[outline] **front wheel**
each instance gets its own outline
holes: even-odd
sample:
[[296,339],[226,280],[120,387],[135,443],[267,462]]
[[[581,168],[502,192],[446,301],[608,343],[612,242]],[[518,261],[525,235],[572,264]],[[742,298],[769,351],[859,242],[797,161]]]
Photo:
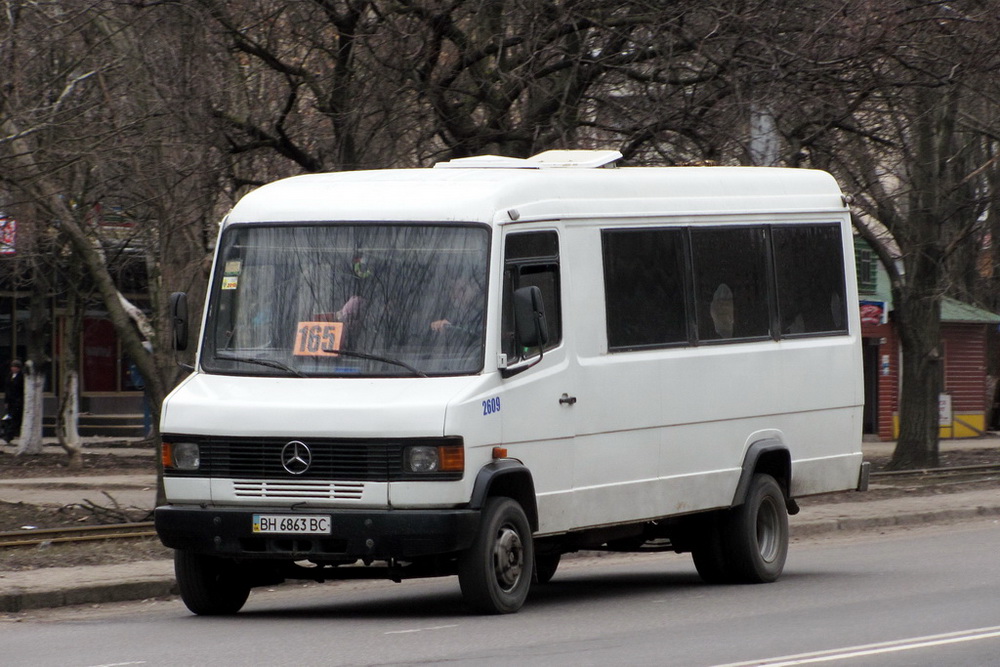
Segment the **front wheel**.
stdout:
[[470,606],[482,613],[495,614],[516,612],[524,603],[533,577],[534,555],[533,541],[529,522],[520,504],[507,497],[496,497],[488,500],[482,512],[479,531],[472,546],[459,558],[458,575],[463,597]]
[[182,600],[190,611],[199,615],[227,615],[234,614],[242,608],[249,596],[250,586],[242,568],[232,561],[211,556],[176,549],[174,553],[175,573]]
[[789,534],[787,509],[783,492],[774,478],[766,474],[756,474],[753,478],[744,503],[730,511],[727,528],[722,535],[728,569],[735,581],[742,583],[766,583],[775,581],[782,573],[787,554]]

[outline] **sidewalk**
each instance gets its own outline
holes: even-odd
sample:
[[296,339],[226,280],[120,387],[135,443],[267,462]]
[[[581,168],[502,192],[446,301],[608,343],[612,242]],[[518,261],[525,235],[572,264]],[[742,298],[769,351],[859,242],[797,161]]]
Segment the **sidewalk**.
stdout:
[[[965,450],[988,449],[1000,450],[1000,433],[996,434],[991,433],[986,436],[974,438],[958,439],[943,439],[939,441],[939,452],[945,452],[955,450]],[[891,456],[897,445],[894,441],[866,441],[861,444],[866,459],[876,456]]]
[[[176,594],[172,563],[169,559],[115,565],[66,568],[46,568],[27,571],[5,572],[0,569],[0,613],[77,604],[91,604],[144,599]],[[804,502],[800,513],[790,518],[792,540],[843,531],[861,531],[893,526],[954,522],[988,516],[1000,517],[1000,492],[999,488],[856,502],[824,502],[820,499]],[[0,480],[0,501],[63,505],[87,499],[96,501],[103,498],[102,489],[112,493],[120,505],[151,508],[155,499],[155,474],[145,474]],[[941,441],[941,449],[1000,449],[1000,438],[992,437],[972,440]],[[863,445],[866,457],[890,455],[895,443],[867,443]],[[114,452],[123,455],[143,453],[131,448]]]
[[[151,510],[155,504],[156,474],[151,466],[149,473],[136,473],[125,475],[113,475],[90,473],[71,476],[25,478],[21,479],[0,479],[0,501],[12,503],[21,502],[34,505],[44,505],[60,507],[88,500],[104,506],[109,502],[103,492],[111,494],[120,506]],[[145,446],[145,441],[135,439],[117,439],[112,446],[107,446],[107,438],[87,438],[84,448],[85,454],[112,454],[125,457],[134,456],[154,457],[154,449]],[[46,438],[43,453],[63,456],[64,451],[53,438]],[[12,456],[14,448],[11,444],[3,448],[2,458]]]

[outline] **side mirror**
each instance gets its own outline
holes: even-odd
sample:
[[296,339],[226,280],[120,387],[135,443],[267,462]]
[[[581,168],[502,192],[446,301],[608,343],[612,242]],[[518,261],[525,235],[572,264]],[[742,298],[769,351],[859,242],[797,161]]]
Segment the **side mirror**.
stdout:
[[187,349],[188,343],[188,310],[186,293],[182,292],[176,292],[171,294],[170,299],[170,316],[172,324],[172,341],[173,349],[177,351],[183,351]]
[[549,338],[541,290],[536,286],[529,286],[516,289],[513,296],[515,327],[518,343],[524,347],[544,347]]

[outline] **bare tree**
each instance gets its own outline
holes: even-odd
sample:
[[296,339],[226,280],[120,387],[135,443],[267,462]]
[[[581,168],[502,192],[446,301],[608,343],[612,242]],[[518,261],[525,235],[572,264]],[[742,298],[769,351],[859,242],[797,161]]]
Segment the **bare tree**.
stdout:
[[[618,146],[634,164],[749,163],[760,161],[751,119],[767,120],[768,163],[829,168],[856,195],[859,230],[871,239],[889,269],[904,357],[901,433],[894,464],[904,466],[932,463],[937,454],[936,402],[940,379],[938,314],[944,293],[982,294],[978,270],[989,231],[997,240],[998,162],[997,18],[988,1],[830,0],[795,4],[694,0],[676,2],[579,0],[197,0],[179,3],[90,0],[85,3],[4,0],[0,52],[0,180],[39,224],[71,247],[146,381],[154,411],[179,374],[163,341],[167,330],[165,295],[176,289],[202,295],[218,217],[247,187],[302,171],[415,165],[484,152],[521,156],[554,147]],[[113,266],[142,262],[149,287],[147,310],[123,299]],[[120,207],[130,226],[112,231],[91,223],[88,212],[101,205]],[[896,246],[884,244],[867,223],[875,222],[891,232]]]
[[936,465],[938,457],[938,397],[942,387],[940,324],[941,302],[949,287],[947,262],[976,239],[990,201],[998,196],[987,178],[991,160],[982,150],[985,130],[996,134],[997,106],[996,69],[1000,62],[1000,46],[995,37],[1000,26],[993,4],[986,2],[933,3],[910,0],[873,5],[866,19],[881,33],[880,46],[869,55],[865,77],[871,87],[866,99],[850,117],[852,131],[840,134],[837,153],[829,158],[837,171],[857,192],[857,209],[889,230],[900,250],[898,258],[860,217],[857,227],[879,253],[890,276],[896,326],[901,341],[902,373],[899,440],[891,464],[897,468]]
[[[317,171],[325,169],[353,169],[378,165],[382,157],[374,137],[392,125],[380,103],[393,83],[379,77],[385,72],[372,71],[371,53],[366,50],[383,19],[368,0],[309,0],[301,2],[198,0],[191,5],[200,9],[204,20],[214,22],[225,39],[219,46],[232,54],[228,63],[220,63],[215,75],[221,81],[220,94],[205,101],[225,138],[224,149],[241,160],[246,184],[258,184],[295,171]],[[286,162],[275,170],[275,156]]]
[[213,111],[228,137],[232,155],[279,155],[301,171],[411,165],[487,152],[522,156],[553,147],[621,141],[622,130],[597,120],[599,99],[610,97],[627,72],[641,73],[657,69],[654,63],[691,48],[679,17],[696,3],[682,3],[668,12],[659,3],[637,0],[611,4],[596,0],[528,2],[521,0],[394,0],[314,0],[299,2],[200,0],[196,3],[225,32],[236,63],[221,74],[233,83],[230,94],[213,103]]
[[[772,118],[782,149],[776,161],[790,166],[815,166],[833,171],[856,198],[858,229],[879,253],[891,277],[895,323],[900,336],[903,361],[899,440],[892,462],[897,467],[932,465],[937,461],[938,400],[941,384],[940,302],[945,294],[969,296],[978,280],[984,237],[998,210],[997,103],[1000,99],[995,71],[1000,61],[997,15],[991,2],[955,2],[839,0],[783,6],[724,2],[704,3],[678,21],[674,35],[688,34],[691,48],[669,63],[656,62],[656,69],[633,71],[618,90],[628,91],[620,115],[634,128],[627,151],[638,156],[748,163],[749,120],[763,107]],[[659,121],[640,103],[643,98],[662,101]]]
[[[184,9],[166,5],[159,10],[173,12],[175,33],[154,25],[155,16],[136,7],[109,1],[33,3],[8,0],[3,17],[4,43],[0,108],[0,154],[5,166],[0,177],[16,201],[46,233],[59,235],[75,255],[109,315],[126,354],[137,364],[144,378],[155,418],[166,389],[176,381],[177,371],[162,344],[166,305],[163,293],[189,285],[202,292],[204,261],[214,237],[214,217],[219,196],[220,166],[210,159],[215,150],[199,131],[185,136],[182,130],[207,126],[194,118],[200,108],[189,109],[186,84],[201,78],[195,70],[207,54],[174,48],[194,22]],[[154,269],[149,285],[153,317],[126,298],[116,282],[115,267],[135,256]],[[113,205],[129,224],[109,229],[93,211]],[[150,343],[157,354],[150,354],[142,343]]]

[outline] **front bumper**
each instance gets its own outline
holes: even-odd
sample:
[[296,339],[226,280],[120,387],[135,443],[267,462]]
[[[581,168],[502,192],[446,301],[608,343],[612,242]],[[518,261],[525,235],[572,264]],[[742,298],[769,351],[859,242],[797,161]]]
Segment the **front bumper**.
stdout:
[[[479,525],[480,511],[470,509],[416,510],[290,510],[286,507],[223,508],[180,506],[162,506],[155,509],[154,518],[157,532],[165,547],[232,558],[339,560],[343,559],[404,560],[465,550],[471,545]],[[253,515],[265,513],[331,517],[331,535],[300,535],[256,534],[252,532]]]

